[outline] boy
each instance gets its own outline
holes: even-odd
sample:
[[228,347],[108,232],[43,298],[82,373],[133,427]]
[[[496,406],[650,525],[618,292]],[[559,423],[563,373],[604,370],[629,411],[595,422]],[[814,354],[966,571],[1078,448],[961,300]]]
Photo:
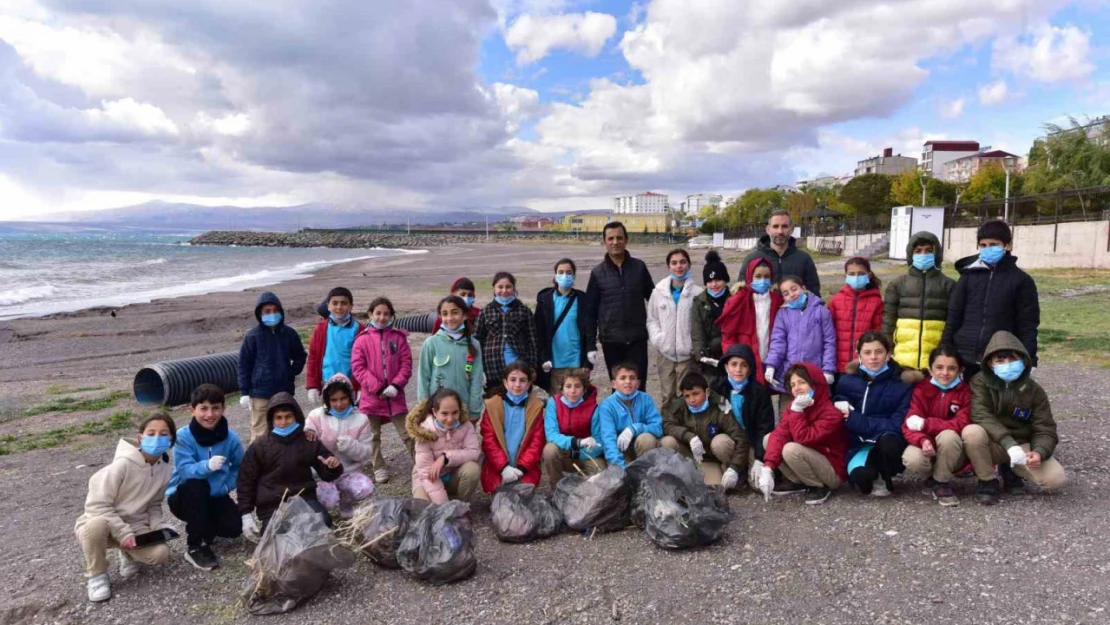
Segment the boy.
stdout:
[[[692,372],[684,376],[679,385],[682,397],[672,399],[666,408],[663,419],[665,435],[659,444],[664,447],[675,450],[687,457],[691,456],[699,463],[706,485],[721,485],[726,491],[736,487],[747,468],[749,453],[749,445],[747,437],[737,421],[729,414],[728,403],[710,390],[707,380],[700,373]],[[710,459],[702,461],[708,455]]]
[[306,372],[306,386],[310,401],[317,405],[321,404],[320,397],[324,382],[337,373],[342,374],[352,382],[355,402],[358,403],[359,384],[352,374],[352,349],[355,340],[365,327],[352,317],[353,297],[351,291],[343,287],[337,287],[328,292],[328,317],[317,324],[313,332],[309,346]]
[[186,523],[187,542],[186,561],[200,570],[210,570],[219,567],[219,560],[211,549],[216,537],[235,539],[241,534],[241,521],[235,503],[228,494],[235,488],[244,453],[243,445],[224,417],[225,397],[221,389],[213,384],[202,384],[191,393],[190,406],[193,418],[188,425],[177,430],[172,475],[167,493],[170,510],[179,519]]
[[729,347],[720,360],[718,381],[714,390],[727,402],[730,415],[746,435],[748,443],[749,484],[753,490],[759,489],[757,483],[766,447],[770,434],[775,428],[775,413],[770,394],[766,388],[755,379],[753,373],[757,371],[755,354],[751,348],[744,344],[737,344]]
[[1039,299],[1034,279],[1016,266],[1016,257],[1011,255],[1012,235],[1009,226],[1004,221],[991,221],[982,225],[977,232],[979,255],[963,258],[955,264],[961,276],[952,293],[942,343],[954,344],[967,369],[965,374],[969,379],[978,371],[987,342],[1000,330],[1014,334],[1022,344],[1029,359],[1030,368],[1037,367],[1037,331],[1040,320]]
[[[473,282],[469,279],[465,277],[460,277],[453,282],[450,289],[451,294],[460,297],[469,308],[467,315],[467,321],[472,333],[475,331],[477,320],[481,312],[481,308],[474,306],[476,289]],[[431,336],[439,331],[442,320],[437,313],[431,332]]]
[[250,439],[252,443],[266,433],[266,415],[270,398],[279,392],[293,394],[295,390],[295,378],[304,368],[307,356],[298,333],[284,322],[283,306],[277,296],[270,292],[260,294],[254,313],[259,323],[245,335],[240,349],[238,375],[242,406],[250,408]]
[[593,422],[593,438],[602,445],[606,462],[624,468],[628,462],[656,447],[659,439],[663,436],[662,418],[650,395],[640,390],[637,365],[630,363],[622,363],[613,368],[613,393],[600,404],[597,417]]
[[913,235],[907,245],[907,274],[895,277],[885,290],[882,331],[893,343],[893,360],[906,369],[927,369],[929,355],[940,343],[949,309],[949,299],[956,282],[942,273],[943,248],[936,236],[929,232],[922,231]]
[[985,350],[981,372],[971,380],[972,399],[971,424],[963,430],[964,449],[980,482],[975,499],[986,506],[999,502],[999,485],[993,474],[992,464],[997,464],[1005,492],[1021,492],[1027,478],[1043,489],[1050,490],[1061,488],[1066,480],[1063,467],[1053,456],[1058,440],[1056,426],[1047,394],[1030,376],[1032,360],[1023,342],[1009,332],[999,331],[993,335]]

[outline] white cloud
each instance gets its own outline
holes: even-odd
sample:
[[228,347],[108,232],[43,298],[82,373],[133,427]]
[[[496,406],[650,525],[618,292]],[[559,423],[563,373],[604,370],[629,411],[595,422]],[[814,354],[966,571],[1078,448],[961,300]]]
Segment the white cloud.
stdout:
[[997,81],[980,87],[978,93],[980,101],[984,106],[993,106],[1005,102],[1009,94],[1009,89],[1007,83],[1003,78]]
[[515,133],[519,128],[521,123],[534,117],[540,109],[540,99],[538,91],[504,83],[493,83],[493,97],[506,120],[508,133]]
[[1086,79],[1096,68],[1089,60],[1091,35],[1074,26],[1056,27],[1043,23],[1021,37],[1005,36],[998,38],[993,45],[992,62],[995,68],[1046,83],[1056,83]]
[[179,131],[176,124],[159,108],[150,104],[138,102],[130,98],[125,98],[121,100],[102,102],[102,109],[94,109],[85,111],[85,115],[95,124],[103,124],[136,129],[144,134],[151,135],[178,135]]
[[561,49],[576,51],[590,57],[596,56],[605,44],[616,32],[617,22],[615,17],[606,13],[587,12],[576,14],[544,15],[523,14],[510,24],[505,34],[506,45],[517,52],[516,58],[518,65],[524,65],[541,60],[554,50]]
[[962,116],[965,104],[965,98],[961,97],[954,100],[940,102],[938,109],[938,113],[941,118],[950,120],[957,119]]
[[229,113],[223,116],[216,118],[205,112],[198,112],[193,123],[194,129],[202,133],[214,132],[219,135],[238,137],[247,133],[251,127],[250,117],[245,113]]

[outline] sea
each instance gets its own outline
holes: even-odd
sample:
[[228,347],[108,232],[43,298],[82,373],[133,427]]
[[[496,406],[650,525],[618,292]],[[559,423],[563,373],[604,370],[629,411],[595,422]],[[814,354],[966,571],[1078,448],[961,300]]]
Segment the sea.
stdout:
[[192,235],[145,232],[114,233],[105,231],[75,232],[6,232],[0,229],[0,320],[47,315],[98,307],[116,307],[158,299],[200,295],[206,293],[236,291],[306,277],[321,269],[338,263],[412,252],[380,249],[264,248],[225,246],[193,246],[188,243]]

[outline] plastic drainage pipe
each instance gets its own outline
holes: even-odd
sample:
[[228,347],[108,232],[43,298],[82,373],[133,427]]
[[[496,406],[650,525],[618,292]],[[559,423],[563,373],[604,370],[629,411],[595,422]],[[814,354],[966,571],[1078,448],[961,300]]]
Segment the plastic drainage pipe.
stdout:
[[239,391],[238,376],[239,353],[233,352],[156,363],[143,368],[136,374],[132,388],[136,399],[141,405],[174,406],[188,403],[192,391],[201,384],[208,383],[218,386],[226,393]]
[[405,330],[409,332],[426,333],[430,333],[436,317],[436,313],[426,313],[424,314],[413,315],[397,318],[394,322],[394,327]]

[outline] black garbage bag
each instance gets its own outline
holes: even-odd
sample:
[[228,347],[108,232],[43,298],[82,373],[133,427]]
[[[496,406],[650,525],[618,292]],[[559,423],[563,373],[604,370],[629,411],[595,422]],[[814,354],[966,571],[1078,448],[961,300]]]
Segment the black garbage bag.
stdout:
[[352,518],[341,525],[338,531],[342,541],[345,545],[370,557],[375,564],[384,568],[397,569],[401,568],[397,558],[397,550],[409,526],[430,503],[423,500],[407,498],[385,498],[374,500],[358,508]]
[[563,515],[554,505],[549,498],[535,491],[535,485],[516,482],[496,488],[491,507],[491,520],[495,534],[500,541],[507,542],[527,542],[551,536],[559,532],[563,525]]
[[675,454],[666,457],[662,457],[643,475],[633,499],[632,518],[656,545],[668,549],[684,549],[706,546],[720,539],[731,515],[723,488],[706,486],[703,475],[691,460]]
[[679,456],[678,452],[672,449],[665,447],[657,447],[648,451],[644,454],[638,457],[626,466],[625,471],[635,493],[649,471],[660,464],[665,463],[671,458]]
[[474,574],[477,564],[473,532],[467,516],[469,504],[459,501],[451,501],[442,505],[432,504],[425,508],[416,520],[411,523],[404,535],[397,551],[397,559],[403,569],[415,575],[418,579],[439,585],[462,580]]
[[566,475],[557,483],[553,499],[556,507],[562,512],[566,525],[572,529],[581,531],[595,528],[599,531],[614,531],[622,529],[628,525],[632,490],[624,470],[616,465],[609,465],[606,469],[599,473],[589,477],[578,475]]
[[243,599],[249,613],[257,615],[285,613],[314,596],[326,582],[330,571],[351,566],[355,559],[353,552],[339,544],[319,513],[311,508],[301,497],[295,496],[286,500],[273,515],[248,564],[251,573],[244,587]]

